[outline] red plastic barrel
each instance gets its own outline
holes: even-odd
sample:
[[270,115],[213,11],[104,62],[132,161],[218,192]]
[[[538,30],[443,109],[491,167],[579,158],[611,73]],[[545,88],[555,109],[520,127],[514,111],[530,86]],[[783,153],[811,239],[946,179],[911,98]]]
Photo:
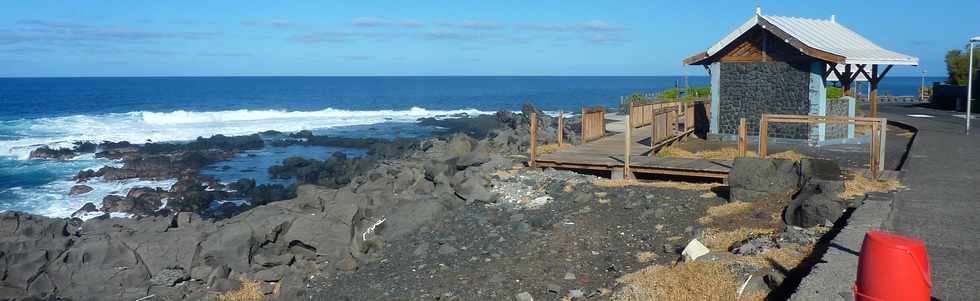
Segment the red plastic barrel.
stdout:
[[855,299],[859,301],[866,300],[870,301],[913,300],[930,300],[932,286],[926,249],[923,241],[879,231],[871,231],[866,234],[861,248],[854,291]]

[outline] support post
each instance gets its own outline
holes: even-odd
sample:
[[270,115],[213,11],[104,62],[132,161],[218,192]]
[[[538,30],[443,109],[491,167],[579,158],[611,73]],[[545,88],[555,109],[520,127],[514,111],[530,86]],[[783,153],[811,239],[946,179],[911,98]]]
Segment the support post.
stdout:
[[972,38],[970,41],[970,50],[968,70],[968,83],[966,105],[966,132],[969,133],[970,129],[971,116],[972,112],[972,99],[973,77],[973,67],[974,45],[976,41]]
[[738,157],[746,157],[747,153],[747,123],[746,118],[740,118],[739,128],[738,145]]
[[872,141],[871,146],[869,168],[870,174],[873,180],[878,181],[878,157],[880,153],[880,140],[879,127],[877,122],[872,123]]
[[537,112],[531,112],[531,118],[530,123],[531,128],[530,147],[530,166],[535,168],[536,164],[537,144]]
[[623,179],[632,179],[632,174],[630,169],[631,149],[632,139],[631,134],[632,130],[631,119],[631,115],[627,115],[626,129],[625,133],[624,160]]
[[768,129],[768,118],[767,114],[763,114],[760,121],[759,136],[759,148],[758,146],[759,157],[763,159],[767,157]]
[[584,106],[581,111],[581,120],[580,124],[581,128],[581,137],[580,144],[585,144],[587,139],[586,137],[588,121],[588,117],[586,114],[586,110]]
[[650,148],[652,149],[656,144],[657,131],[658,125],[656,113],[656,110],[651,110],[650,137]]
[[838,79],[841,83],[843,87],[843,95],[846,96],[853,96],[851,93],[851,76],[852,74],[851,69],[851,65],[848,64],[844,66],[845,68],[843,75],[844,78],[838,78]]
[[557,125],[558,126],[557,131],[557,143],[559,148],[563,147],[564,136],[563,135],[563,113],[564,112],[560,111],[558,116]]
[[869,81],[871,90],[869,94],[869,100],[871,108],[870,117],[875,118],[877,113],[878,91],[878,65],[872,65],[871,78]]

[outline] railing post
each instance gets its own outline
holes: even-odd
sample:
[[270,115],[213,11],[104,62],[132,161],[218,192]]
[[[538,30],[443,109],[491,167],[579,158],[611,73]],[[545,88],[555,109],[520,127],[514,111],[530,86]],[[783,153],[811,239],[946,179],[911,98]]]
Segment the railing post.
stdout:
[[530,167],[536,167],[537,139],[537,112],[531,112],[531,118],[530,123],[531,129],[531,133],[530,141],[531,139],[530,152]]
[[657,118],[656,114],[656,110],[651,110],[650,135],[650,148],[653,149],[656,144],[657,122],[656,123]]
[[738,141],[738,157],[746,157],[747,153],[747,123],[746,118],[740,118],[739,124]]
[[874,122],[872,125],[871,134],[872,138],[869,164],[870,174],[873,180],[877,181],[879,168],[878,167],[878,158],[880,151],[880,136],[878,122]]
[[768,118],[767,114],[762,114],[760,121],[759,136],[759,148],[758,146],[759,157],[763,159],[767,157],[768,129]]
[[586,110],[584,106],[581,111],[582,112],[580,116],[581,122],[580,121],[581,131],[581,135],[582,135],[581,139],[580,144],[585,144],[588,136],[587,131],[588,116],[586,114]]
[[563,145],[563,127],[564,129],[563,122],[563,111],[560,111],[558,116],[557,125],[558,126],[557,131],[557,143],[560,149]]
[[599,131],[601,133],[600,137],[604,137],[605,135],[604,119],[605,111],[603,108],[601,111],[600,109],[599,119],[597,123],[600,128]]
[[627,115],[627,125],[625,133],[624,159],[623,178],[626,179],[632,179],[630,167],[631,155],[631,149],[632,139],[631,135],[632,129],[631,121],[632,117],[631,115]]

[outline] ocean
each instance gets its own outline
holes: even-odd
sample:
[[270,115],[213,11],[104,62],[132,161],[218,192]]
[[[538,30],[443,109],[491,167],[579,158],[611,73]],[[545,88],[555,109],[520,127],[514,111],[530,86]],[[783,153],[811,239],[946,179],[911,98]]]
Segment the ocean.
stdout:
[[[137,77],[59,78],[0,78],[0,211],[15,210],[57,217],[67,216],[86,202],[101,204],[102,197],[109,194],[124,194],[127,189],[138,186],[169,187],[173,181],[127,181],[87,183],[96,190],[79,196],[68,196],[72,177],[81,170],[120,163],[86,156],[66,161],[27,160],[29,152],[39,146],[68,147],[75,141],[179,142],[217,134],[244,135],[269,130],[288,132],[312,129],[315,133],[351,137],[421,137],[438,130],[417,125],[415,120],[426,117],[451,118],[460,114],[489,114],[499,110],[519,110],[524,103],[530,102],[547,111],[579,111],[582,106],[617,106],[621,96],[637,92],[656,92],[679,85],[702,86],[707,84],[708,77],[650,76],[646,77]],[[361,150],[332,148],[278,148],[270,146],[209,168],[202,172],[228,182],[241,177],[254,177],[260,182],[275,182],[263,173],[267,167],[293,155],[323,159],[337,150],[357,156]],[[921,77],[888,77],[881,84],[881,92],[895,95],[916,95]],[[944,78],[927,78],[927,82],[940,81]]]

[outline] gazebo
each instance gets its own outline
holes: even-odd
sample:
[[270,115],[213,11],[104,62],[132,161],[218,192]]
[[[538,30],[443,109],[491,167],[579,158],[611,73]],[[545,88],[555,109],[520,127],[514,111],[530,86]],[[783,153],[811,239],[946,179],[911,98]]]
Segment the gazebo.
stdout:
[[[727,136],[736,134],[739,118],[746,118],[754,130],[762,113],[825,116],[843,113],[853,117],[854,105],[852,100],[849,108],[835,109],[826,98],[826,82],[831,75],[841,82],[845,96],[854,96],[851,85],[860,75],[870,83],[871,118],[877,114],[877,87],[894,65],[918,65],[918,58],[885,49],[838,23],[834,16],[828,20],[762,15],[759,8],[755,14],[743,24],[706,50],[684,60],[684,64],[704,66],[711,78],[711,99],[710,134]],[[770,131],[773,136],[789,138],[825,140],[824,125],[808,130],[801,126],[785,125]]]

